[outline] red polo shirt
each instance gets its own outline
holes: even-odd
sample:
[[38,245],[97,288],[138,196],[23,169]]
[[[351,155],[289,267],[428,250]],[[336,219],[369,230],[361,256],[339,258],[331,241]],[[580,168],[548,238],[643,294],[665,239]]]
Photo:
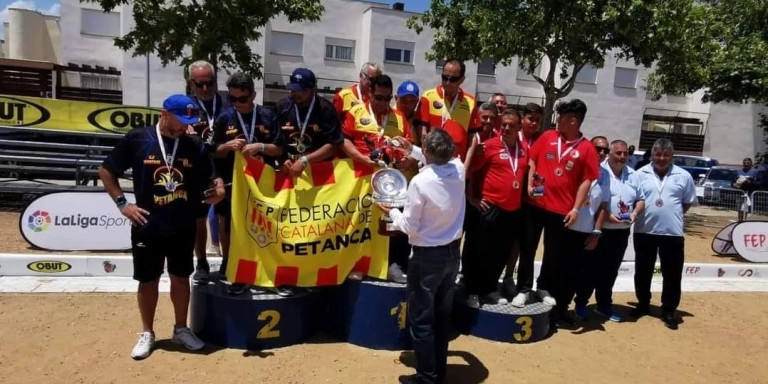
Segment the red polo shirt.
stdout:
[[[537,199],[535,205],[557,214],[566,215],[573,207],[578,188],[583,180],[595,180],[599,178],[599,167],[597,153],[590,141],[583,137],[569,142],[564,141],[557,130],[548,130],[543,133],[536,140],[530,151],[530,158],[536,165],[538,174],[545,179],[544,184],[545,191],[543,197]],[[560,156],[558,156],[558,141],[560,144]]]
[[[483,176],[481,190],[481,197],[505,211],[513,211],[521,208],[521,200],[524,189],[524,180],[527,176],[528,168],[528,151],[519,143],[510,147],[508,152],[500,136],[496,136],[485,141],[485,150],[473,159],[472,167],[474,171]],[[518,157],[517,172],[513,171],[511,162],[514,162],[514,152],[517,148]]]

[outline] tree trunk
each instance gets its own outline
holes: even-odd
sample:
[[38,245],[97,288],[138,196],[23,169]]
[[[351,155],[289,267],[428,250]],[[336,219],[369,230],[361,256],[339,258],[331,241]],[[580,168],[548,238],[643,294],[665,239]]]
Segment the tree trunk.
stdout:
[[540,131],[544,131],[549,129],[556,124],[551,120],[554,114],[554,106],[557,98],[553,90],[545,90],[545,105],[543,106],[544,110],[540,127]]

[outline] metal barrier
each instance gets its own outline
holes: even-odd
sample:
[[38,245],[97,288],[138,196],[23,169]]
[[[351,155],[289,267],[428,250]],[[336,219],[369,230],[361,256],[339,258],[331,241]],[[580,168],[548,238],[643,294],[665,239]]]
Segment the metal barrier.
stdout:
[[751,195],[752,204],[751,209],[751,213],[761,215],[768,215],[768,191],[754,191]]
[[703,195],[700,200],[701,205],[708,206],[720,210],[739,211],[746,202],[747,194],[741,189],[713,187],[708,186],[704,188]]

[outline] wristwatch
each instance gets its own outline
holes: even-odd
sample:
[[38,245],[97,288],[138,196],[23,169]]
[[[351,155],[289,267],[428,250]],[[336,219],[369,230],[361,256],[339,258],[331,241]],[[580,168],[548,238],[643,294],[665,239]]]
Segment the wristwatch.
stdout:
[[120,195],[114,199],[114,201],[117,207],[120,211],[128,204],[127,200],[124,196]]
[[602,231],[597,229],[596,229],[592,231],[592,235],[597,236],[599,239],[602,235]]

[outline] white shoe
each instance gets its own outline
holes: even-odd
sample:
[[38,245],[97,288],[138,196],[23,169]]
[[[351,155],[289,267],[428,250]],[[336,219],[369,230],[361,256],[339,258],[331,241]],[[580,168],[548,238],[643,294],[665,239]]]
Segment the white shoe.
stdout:
[[194,333],[187,327],[175,329],[173,333],[172,342],[176,344],[182,345],[189,350],[196,351],[202,349],[205,345],[205,343],[194,335]]
[[480,306],[479,297],[480,296],[471,294],[467,296],[466,304],[467,306],[474,309],[478,309]]
[[525,293],[518,293],[513,299],[511,303],[512,306],[519,308],[521,308],[525,306],[527,299],[527,294]]
[[407,277],[402,270],[398,264],[391,264],[388,270],[387,280],[393,281],[399,283],[407,283]]
[[364,276],[361,272],[352,272],[348,275],[348,279],[353,280],[359,281],[363,280]]
[[555,298],[551,296],[551,295],[548,291],[544,290],[538,290],[538,294],[540,298],[545,305],[554,306],[556,306],[556,302]]
[[138,341],[134,347],[132,351],[131,356],[134,360],[141,360],[149,356],[155,343],[155,335],[151,332],[143,332],[137,334],[140,336]]
[[207,249],[206,252],[208,255],[213,255],[222,256],[220,245],[210,244]]

